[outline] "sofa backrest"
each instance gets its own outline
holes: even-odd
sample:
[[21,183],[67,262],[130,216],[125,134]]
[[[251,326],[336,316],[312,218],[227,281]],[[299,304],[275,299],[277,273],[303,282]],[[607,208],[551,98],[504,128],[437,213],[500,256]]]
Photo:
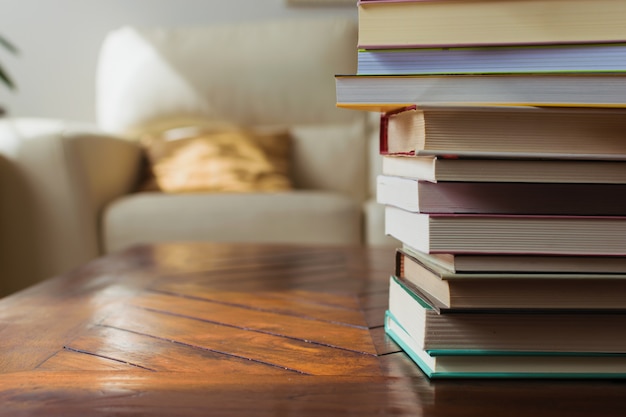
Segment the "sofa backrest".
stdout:
[[120,134],[135,126],[166,117],[199,116],[212,120],[225,121],[246,127],[275,126],[292,128],[294,136],[294,181],[299,188],[333,190],[350,194],[361,201],[367,194],[367,166],[366,115],[361,112],[337,108],[334,75],[340,73],[356,73],[357,20],[322,18],[251,22],[201,27],[167,28],[149,28],[123,27],[108,34],[101,48],[96,81],[96,104],[98,125],[105,131]]

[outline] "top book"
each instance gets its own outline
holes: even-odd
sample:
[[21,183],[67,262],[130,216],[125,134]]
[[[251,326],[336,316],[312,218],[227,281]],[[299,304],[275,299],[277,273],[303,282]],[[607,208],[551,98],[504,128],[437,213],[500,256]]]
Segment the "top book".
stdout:
[[477,45],[552,44],[562,43],[617,42],[626,40],[626,27],[622,17],[626,15],[626,2],[622,0],[478,0],[412,0],[380,1],[358,1],[358,17],[359,21],[358,48],[378,48]]

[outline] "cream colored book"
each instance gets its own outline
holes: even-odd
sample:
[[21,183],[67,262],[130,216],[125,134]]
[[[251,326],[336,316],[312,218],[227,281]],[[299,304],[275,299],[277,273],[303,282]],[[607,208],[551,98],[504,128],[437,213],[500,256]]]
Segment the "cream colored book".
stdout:
[[626,109],[517,107],[475,106],[412,106],[400,111],[383,114],[381,120],[381,134],[380,153],[384,155],[411,156],[427,155],[484,158],[534,158],[626,160],[626,141],[623,136],[626,131]]
[[396,176],[434,182],[444,181],[520,183],[571,183],[604,184],[626,184],[626,161],[574,160],[497,159],[454,159],[429,156],[404,157],[400,156],[382,156],[382,174],[389,176]]
[[430,263],[436,265],[449,273],[483,273],[487,272],[508,273],[566,273],[589,274],[626,274],[626,257],[620,256],[578,256],[556,255],[534,255],[478,254],[459,254],[447,253],[429,254],[418,251],[406,244],[402,244],[402,250],[416,257],[424,258]]
[[626,15],[626,2],[619,0],[541,0],[481,0],[449,1],[434,0],[374,1],[358,1],[358,18],[359,22],[358,43],[359,48],[379,48],[477,45],[553,44],[557,43],[614,42],[626,40],[626,27],[622,17]]
[[428,253],[512,254],[557,255],[626,256],[626,216],[551,216],[529,215],[480,215],[458,214],[430,214],[409,212],[392,206],[386,206],[384,220],[386,233],[417,250]]

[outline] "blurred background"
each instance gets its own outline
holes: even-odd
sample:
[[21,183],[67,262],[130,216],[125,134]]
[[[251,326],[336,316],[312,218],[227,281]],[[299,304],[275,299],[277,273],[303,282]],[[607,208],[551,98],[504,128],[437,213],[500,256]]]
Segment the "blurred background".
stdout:
[[356,1],[334,0],[215,0],[0,0],[0,33],[14,44],[20,51],[16,57],[0,47],[0,63],[17,84],[17,91],[11,91],[0,85],[0,107],[4,107],[9,116],[49,117],[92,122],[95,118],[94,90],[96,63],[101,42],[108,31],[125,25],[174,27],[299,17],[330,16],[357,18]]

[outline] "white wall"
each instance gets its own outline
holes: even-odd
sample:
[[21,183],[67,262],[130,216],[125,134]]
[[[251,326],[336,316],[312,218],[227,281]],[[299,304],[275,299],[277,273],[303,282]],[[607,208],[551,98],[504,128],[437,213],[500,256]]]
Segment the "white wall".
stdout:
[[18,46],[21,52],[17,58],[0,49],[0,62],[18,85],[18,90],[13,93],[0,84],[0,107],[4,107],[13,116],[49,117],[88,121],[94,121],[94,77],[99,46],[107,31],[128,24],[143,26],[178,26],[233,22],[237,21],[330,15],[357,18],[356,0],[353,5],[317,7],[287,6],[285,0],[0,0],[0,33]]

